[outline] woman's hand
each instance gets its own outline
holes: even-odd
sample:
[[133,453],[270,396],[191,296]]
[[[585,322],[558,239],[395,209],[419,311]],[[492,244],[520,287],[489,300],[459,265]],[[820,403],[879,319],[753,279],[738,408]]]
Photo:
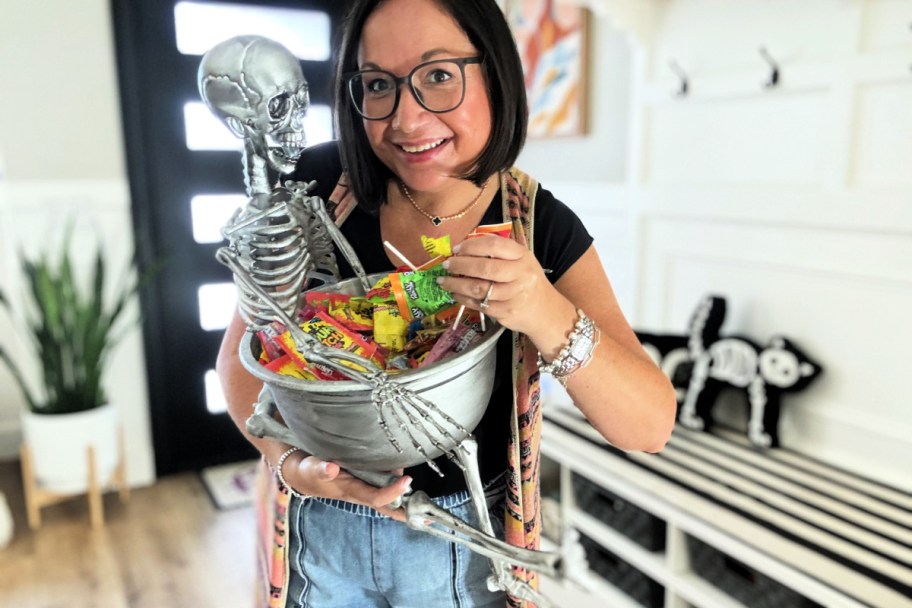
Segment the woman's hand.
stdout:
[[[303,495],[342,500],[365,505],[372,508],[385,515],[403,522],[407,519],[403,508],[391,509],[386,506],[395,501],[409,490],[412,480],[409,476],[403,476],[384,488],[377,488],[364,482],[345,471],[336,463],[322,460],[314,456],[305,456],[303,452],[297,452],[290,455],[283,464],[283,475],[286,482]],[[402,474],[400,469],[396,474]]]
[[[549,306],[555,306],[561,297],[546,278],[546,274],[530,250],[511,239],[498,236],[486,235],[465,240],[454,248],[454,255],[443,263],[451,275],[438,279],[441,286],[451,292],[457,302],[490,315],[507,328],[529,334],[539,325]],[[481,306],[487,295],[487,306]]]

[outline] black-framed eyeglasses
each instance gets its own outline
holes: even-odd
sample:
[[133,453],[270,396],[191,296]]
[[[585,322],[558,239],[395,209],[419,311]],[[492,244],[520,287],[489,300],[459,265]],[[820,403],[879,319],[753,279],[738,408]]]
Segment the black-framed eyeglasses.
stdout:
[[400,86],[405,83],[421,106],[431,112],[442,113],[454,110],[463,102],[465,94],[465,65],[483,63],[483,57],[460,58],[438,59],[419,64],[405,76],[399,77],[388,71],[377,69],[366,69],[346,75],[349,95],[356,111],[366,120],[382,120],[394,115],[400,99]]

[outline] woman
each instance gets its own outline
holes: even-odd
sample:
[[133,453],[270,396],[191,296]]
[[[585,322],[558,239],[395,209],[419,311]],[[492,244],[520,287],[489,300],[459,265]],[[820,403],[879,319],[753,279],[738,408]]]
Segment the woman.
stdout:
[[[474,433],[480,444],[479,458],[496,532],[514,544],[537,547],[537,435],[540,422],[535,362],[559,377],[585,416],[615,447],[654,452],[662,448],[673,427],[675,401],[672,386],[645,354],[620,311],[587,231],[568,208],[519,171],[509,171],[524,142],[527,115],[521,64],[504,18],[494,0],[355,0],[345,23],[336,73],[336,114],[340,143],[314,147],[303,154],[296,179],[316,179],[368,273],[389,271],[402,264],[381,245],[388,240],[415,265],[428,261],[419,237],[449,235],[456,247],[441,284],[460,303],[494,317],[509,330],[499,341],[495,385],[489,406]],[[458,516],[473,521],[462,474],[444,458],[437,461],[446,474],[441,479],[424,465],[410,469],[389,486],[375,489],[332,464],[275,441],[250,438],[282,481],[276,504],[277,537],[268,574],[272,597],[270,606],[504,606],[504,594],[487,590],[488,561],[464,548],[406,528],[402,513],[385,507],[415,485]],[[245,327],[237,316],[226,333],[217,364],[232,416],[242,431],[261,386],[241,367],[236,354]],[[514,224],[514,240],[493,236],[464,239],[478,225],[502,222],[506,215]],[[341,256],[337,256],[344,275],[353,274]],[[590,337],[569,337],[574,328]],[[345,166],[345,181],[335,186]]]

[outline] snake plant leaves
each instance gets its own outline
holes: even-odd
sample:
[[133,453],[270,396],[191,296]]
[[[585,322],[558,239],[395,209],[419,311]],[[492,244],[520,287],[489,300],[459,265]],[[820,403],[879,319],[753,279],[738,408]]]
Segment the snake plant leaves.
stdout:
[[[107,268],[101,246],[96,250],[86,286],[82,289],[75,275],[69,251],[71,230],[68,229],[57,262],[52,261],[46,254],[30,261],[20,254],[21,265],[27,287],[28,311],[25,325],[41,374],[41,394],[30,391],[17,364],[22,355],[15,357],[7,350],[0,347],[0,359],[10,371],[25,396],[29,408],[32,412],[51,414],[79,412],[99,407],[107,401],[101,381],[108,355],[132,324],[120,322],[127,306],[138,290],[140,285],[131,265],[122,284],[109,289]],[[0,304],[10,313],[9,300],[0,292]]]

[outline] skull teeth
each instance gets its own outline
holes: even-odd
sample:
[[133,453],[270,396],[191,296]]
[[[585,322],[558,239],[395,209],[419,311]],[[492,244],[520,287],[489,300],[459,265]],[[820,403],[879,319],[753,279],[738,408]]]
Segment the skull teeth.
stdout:
[[300,156],[304,149],[304,146],[283,146],[279,148],[273,148],[273,152],[279,156],[283,157],[290,160],[296,160]]
[[303,135],[296,133],[288,133],[280,135],[279,139],[283,145],[290,146],[298,146],[303,147],[305,139]]

